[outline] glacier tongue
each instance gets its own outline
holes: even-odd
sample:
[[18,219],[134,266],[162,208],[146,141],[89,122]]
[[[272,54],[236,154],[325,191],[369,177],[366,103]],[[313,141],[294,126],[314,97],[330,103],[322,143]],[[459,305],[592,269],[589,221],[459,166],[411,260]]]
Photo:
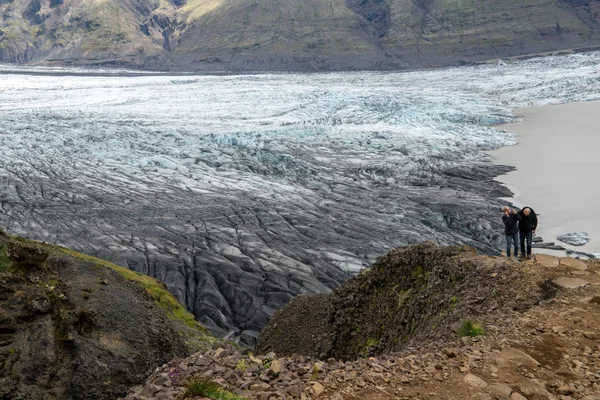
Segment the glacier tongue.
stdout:
[[299,293],[329,291],[392,247],[429,239],[441,243],[468,243],[484,251],[494,252],[503,239],[497,219],[498,197],[507,191],[490,180],[509,168],[493,165],[481,150],[514,144],[514,136],[490,125],[514,121],[513,107],[600,99],[599,53],[528,60],[501,66],[492,65],[403,73],[354,73],[223,76],[69,76],[0,74],[0,223],[14,233],[58,243],[102,257],[163,280],[184,305],[216,333],[229,333],[249,344],[277,308]]

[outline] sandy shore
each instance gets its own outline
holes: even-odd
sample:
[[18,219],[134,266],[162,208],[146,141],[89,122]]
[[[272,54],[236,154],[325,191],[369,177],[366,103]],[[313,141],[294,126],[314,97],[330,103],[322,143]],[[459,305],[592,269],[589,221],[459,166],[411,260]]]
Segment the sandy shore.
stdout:
[[[496,179],[507,185],[516,195],[510,200],[518,206],[531,206],[540,216],[540,225],[537,233],[547,242],[554,241],[568,248],[590,252],[600,252],[600,101],[576,103],[521,109],[515,110],[516,114],[523,118],[522,122],[505,125],[501,127],[518,135],[516,146],[506,147],[489,153],[495,162],[506,165],[515,166],[517,170]],[[558,242],[555,236],[575,231],[588,232],[592,238],[591,242],[584,246],[577,247]]]

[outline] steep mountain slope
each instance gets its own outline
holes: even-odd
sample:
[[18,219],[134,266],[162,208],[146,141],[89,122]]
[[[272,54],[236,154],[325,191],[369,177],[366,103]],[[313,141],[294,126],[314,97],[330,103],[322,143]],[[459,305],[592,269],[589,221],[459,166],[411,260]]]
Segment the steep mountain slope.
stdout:
[[210,335],[166,290],[163,284],[151,278],[97,259],[66,249],[7,236],[0,229],[0,399],[113,399],[125,394],[130,386],[141,382],[158,366],[178,356],[185,356],[196,350],[205,350],[220,342]]
[[596,0],[499,0],[290,0],[147,0],[0,0],[0,60],[4,62],[44,61],[81,64],[105,64],[179,70],[289,70],[386,69],[443,65],[574,47],[600,44],[598,29],[600,2]]

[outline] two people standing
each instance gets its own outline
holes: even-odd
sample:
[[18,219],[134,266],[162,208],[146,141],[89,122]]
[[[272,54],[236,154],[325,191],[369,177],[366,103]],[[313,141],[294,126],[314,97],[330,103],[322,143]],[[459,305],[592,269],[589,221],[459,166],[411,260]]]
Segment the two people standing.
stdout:
[[511,248],[514,247],[514,254],[517,258],[521,249],[521,258],[531,258],[532,246],[532,240],[536,230],[538,222],[537,216],[531,207],[525,207],[518,212],[506,206],[504,206],[502,220],[504,224],[507,244],[506,255],[511,258]]

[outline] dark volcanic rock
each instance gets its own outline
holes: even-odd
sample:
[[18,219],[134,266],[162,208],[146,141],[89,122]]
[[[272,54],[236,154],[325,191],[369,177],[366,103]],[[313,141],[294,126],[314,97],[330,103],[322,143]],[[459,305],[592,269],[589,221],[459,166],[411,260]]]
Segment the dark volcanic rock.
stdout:
[[[156,304],[144,287],[128,280],[109,267],[88,257],[83,259],[68,255],[66,251],[39,244],[12,241],[0,232],[0,260],[13,262],[11,267],[0,263],[0,398],[41,400],[64,399],[114,399],[126,393],[129,387],[142,381],[155,368],[178,356],[185,356],[193,350],[185,341],[207,336],[201,330],[193,329],[180,322],[171,321],[164,310]],[[30,268],[44,261],[44,269]],[[152,281],[155,289],[160,288],[160,282]],[[5,259],[7,246],[9,258]]]
[[567,249],[566,252],[569,255],[576,257],[581,257],[588,258],[593,260],[596,259],[600,259],[600,252],[584,252]]
[[538,248],[554,250],[558,250],[561,251],[566,249],[563,246],[557,245],[553,242],[539,242],[535,243],[535,241],[532,245],[533,248]]
[[438,247],[429,242],[419,245],[396,249],[378,260],[373,267],[347,282],[328,296],[301,296],[276,313],[259,338],[256,351],[263,353],[272,351],[280,355],[302,354],[323,358],[349,359],[399,351],[411,345],[421,346],[439,339],[446,339],[456,335],[455,330],[461,321],[467,318],[481,321],[517,310],[524,310],[548,296],[531,279],[525,279],[526,273],[505,260],[488,258],[467,247]]

